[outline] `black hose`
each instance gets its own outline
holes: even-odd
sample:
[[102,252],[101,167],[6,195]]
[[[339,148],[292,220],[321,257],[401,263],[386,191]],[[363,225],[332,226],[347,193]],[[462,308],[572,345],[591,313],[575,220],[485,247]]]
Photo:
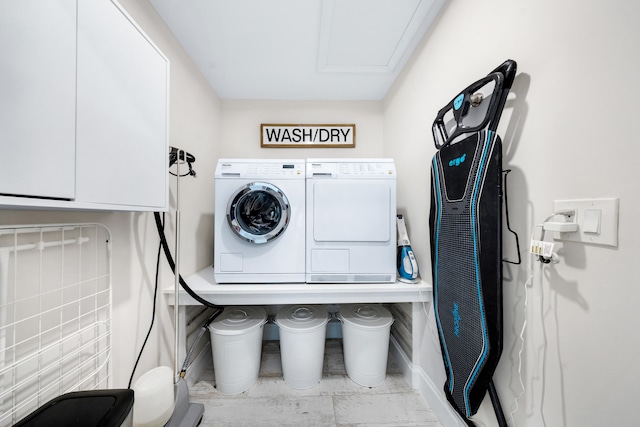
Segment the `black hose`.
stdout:
[[498,427],[507,427],[506,419],[501,406],[500,402],[493,380],[490,380],[488,387],[488,390],[490,397],[498,423]]
[[[154,215],[157,228],[160,239],[161,245],[163,249],[168,263],[174,274],[175,274],[175,263],[171,254],[162,225],[160,216],[160,212],[155,212]],[[206,300],[201,297],[190,288],[184,280],[180,274],[179,276],[179,282],[183,289],[194,299],[198,302],[205,306],[213,308],[217,308],[219,307]],[[178,303],[176,300],[176,304]]]

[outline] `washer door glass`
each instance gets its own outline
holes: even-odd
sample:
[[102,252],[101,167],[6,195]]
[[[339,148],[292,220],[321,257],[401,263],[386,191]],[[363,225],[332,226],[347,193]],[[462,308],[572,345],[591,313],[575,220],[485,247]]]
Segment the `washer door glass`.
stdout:
[[277,187],[271,184],[263,182],[252,182],[237,190],[229,201],[227,212],[227,218],[232,230],[241,238],[251,243],[260,244],[266,243],[278,237],[288,226],[290,219],[290,204],[284,193]]

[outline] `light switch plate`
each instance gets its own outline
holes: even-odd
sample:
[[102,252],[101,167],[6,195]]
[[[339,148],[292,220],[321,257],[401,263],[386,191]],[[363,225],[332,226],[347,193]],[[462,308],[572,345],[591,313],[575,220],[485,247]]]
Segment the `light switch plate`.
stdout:
[[[554,201],[554,212],[570,210],[576,210],[576,220],[578,224],[578,231],[570,233],[554,233],[554,239],[564,241],[579,242],[600,245],[612,246],[617,247],[618,243],[618,227],[619,205],[619,198],[600,198],[598,199],[558,200]],[[588,210],[590,215],[599,210],[600,216],[599,233],[589,232],[585,232],[585,230],[593,230],[593,224],[589,222],[585,228],[585,218],[590,222],[593,218],[589,219]]]
[[600,234],[600,228],[602,212],[601,209],[586,209],[584,215],[583,228],[582,232],[598,235]]

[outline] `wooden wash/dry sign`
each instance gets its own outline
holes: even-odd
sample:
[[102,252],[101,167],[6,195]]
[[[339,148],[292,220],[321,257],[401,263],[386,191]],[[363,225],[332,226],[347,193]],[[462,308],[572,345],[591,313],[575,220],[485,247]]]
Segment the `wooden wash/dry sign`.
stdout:
[[355,124],[261,124],[261,147],[268,148],[312,147],[351,148],[355,147],[356,135],[356,128]]

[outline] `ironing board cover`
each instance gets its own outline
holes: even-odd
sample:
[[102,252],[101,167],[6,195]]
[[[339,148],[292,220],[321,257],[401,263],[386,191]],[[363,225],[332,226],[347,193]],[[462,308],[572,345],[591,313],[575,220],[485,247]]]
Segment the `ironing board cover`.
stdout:
[[515,62],[507,61],[488,76],[470,85],[440,111],[433,127],[434,138],[437,151],[432,160],[432,174],[430,228],[434,309],[446,374],[444,390],[450,404],[466,419],[476,413],[486,393],[502,352],[502,248],[501,244],[502,206],[502,147],[500,138],[495,132],[515,71]]

